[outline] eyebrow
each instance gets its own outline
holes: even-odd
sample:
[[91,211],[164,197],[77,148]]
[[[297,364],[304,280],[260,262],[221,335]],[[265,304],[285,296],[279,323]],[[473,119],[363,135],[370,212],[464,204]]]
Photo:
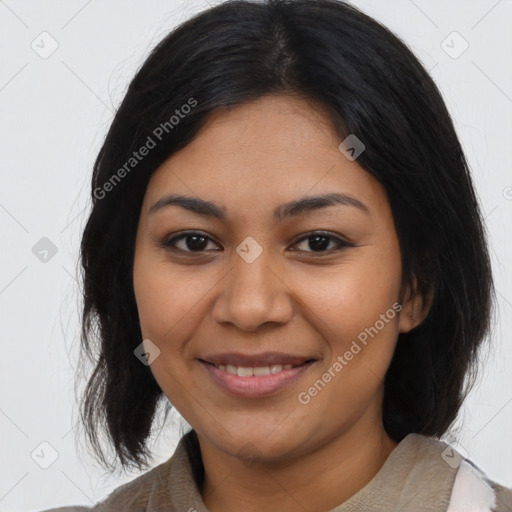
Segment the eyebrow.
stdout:
[[[331,206],[340,205],[353,207],[367,214],[370,214],[369,208],[358,199],[348,194],[342,193],[327,193],[322,195],[307,196],[297,200],[286,203],[275,208],[273,215],[275,220],[279,222],[287,218],[294,217],[306,212],[312,211]],[[173,194],[161,198],[152,205],[149,210],[150,214],[169,206],[178,206],[194,213],[205,216],[213,217],[220,220],[226,220],[227,216],[225,208],[213,202],[195,197]]]

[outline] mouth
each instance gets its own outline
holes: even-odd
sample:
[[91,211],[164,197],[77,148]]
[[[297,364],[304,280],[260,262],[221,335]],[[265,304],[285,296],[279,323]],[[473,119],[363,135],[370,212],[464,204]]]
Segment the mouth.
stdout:
[[319,359],[280,353],[266,353],[251,356],[239,354],[220,354],[197,359],[206,370],[212,382],[225,392],[233,396],[244,397],[260,397],[273,394],[296,381],[301,375],[309,370]]
[[215,364],[209,361],[198,359],[204,363],[210,365],[222,371],[232,375],[236,375],[240,377],[245,377],[262,376],[281,373],[284,370],[288,370],[310,364],[316,361],[316,359],[309,359],[299,364],[294,364],[288,363],[282,364],[269,364],[257,366],[247,366],[228,364]]

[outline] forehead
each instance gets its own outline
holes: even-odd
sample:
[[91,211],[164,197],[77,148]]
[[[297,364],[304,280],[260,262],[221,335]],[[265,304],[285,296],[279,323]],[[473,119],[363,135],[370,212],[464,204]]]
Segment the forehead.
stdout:
[[365,203],[378,207],[385,198],[385,192],[377,180],[354,161],[348,160],[338,149],[341,139],[332,125],[324,108],[315,103],[287,96],[268,96],[236,107],[211,113],[193,141],[165,161],[154,173],[147,188],[145,203],[146,209],[164,194],[169,192],[193,195],[225,205],[229,205],[229,209],[255,214],[265,208],[273,210],[276,205],[308,195],[337,192],[351,194]]

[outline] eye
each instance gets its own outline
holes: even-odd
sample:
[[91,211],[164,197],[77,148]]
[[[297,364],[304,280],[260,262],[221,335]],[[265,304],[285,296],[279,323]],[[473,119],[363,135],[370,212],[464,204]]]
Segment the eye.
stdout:
[[170,239],[164,240],[160,243],[164,248],[186,252],[195,253],[202,253],[208,246],[208,242],[213,242],[211,238],[199,232],[182,232],[182,233]]
[[[161,241],[160,244],[163,248],[188,253],[195,253],[200,254],[208,251],[209,244],[219,247],[209,236],[200,232],[193,232],[183,232],[171,238]],[[306,248],[298,249],[298,252],[323,253],[330,253],[348,247],[353,247],[353,244],[334,236],[328,232],[316,231],[307,234],[292,245],[297,246],[302,243]],[[210,246],[209,250],[222,251],[222,249],[215,249]],[[297,249],[290,249],[293,251],[297,251]]]
[[[316,231],[308,234],[293,245],[297,245],[300,243],[305,241],[305,245],[312,250],[298,249],[305,252],[333,252],[333,250],[339,250],[345,247],[353,247],[354,245],[330,234],[327,232]],[[334,247],[329,247],[330,243],[334,244]]]

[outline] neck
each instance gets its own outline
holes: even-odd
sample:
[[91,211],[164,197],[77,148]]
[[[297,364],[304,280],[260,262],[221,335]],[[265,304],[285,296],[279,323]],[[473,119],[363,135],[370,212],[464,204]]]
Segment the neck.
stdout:
[[204,486],[202,492],[203,501],[210,512],[232,512],[236,511],[253,512],[264,510],[286,512],[324,512],[332,509],[349,499],[375,476],[397,444],[388,437],[380,422],[378,427],[352,429],[326,442],[321,446],[313,448],[309,453],[290,459],[270,463],[260,462],[250,465],[217,449],[207,441],[199,437],[205,472]]

